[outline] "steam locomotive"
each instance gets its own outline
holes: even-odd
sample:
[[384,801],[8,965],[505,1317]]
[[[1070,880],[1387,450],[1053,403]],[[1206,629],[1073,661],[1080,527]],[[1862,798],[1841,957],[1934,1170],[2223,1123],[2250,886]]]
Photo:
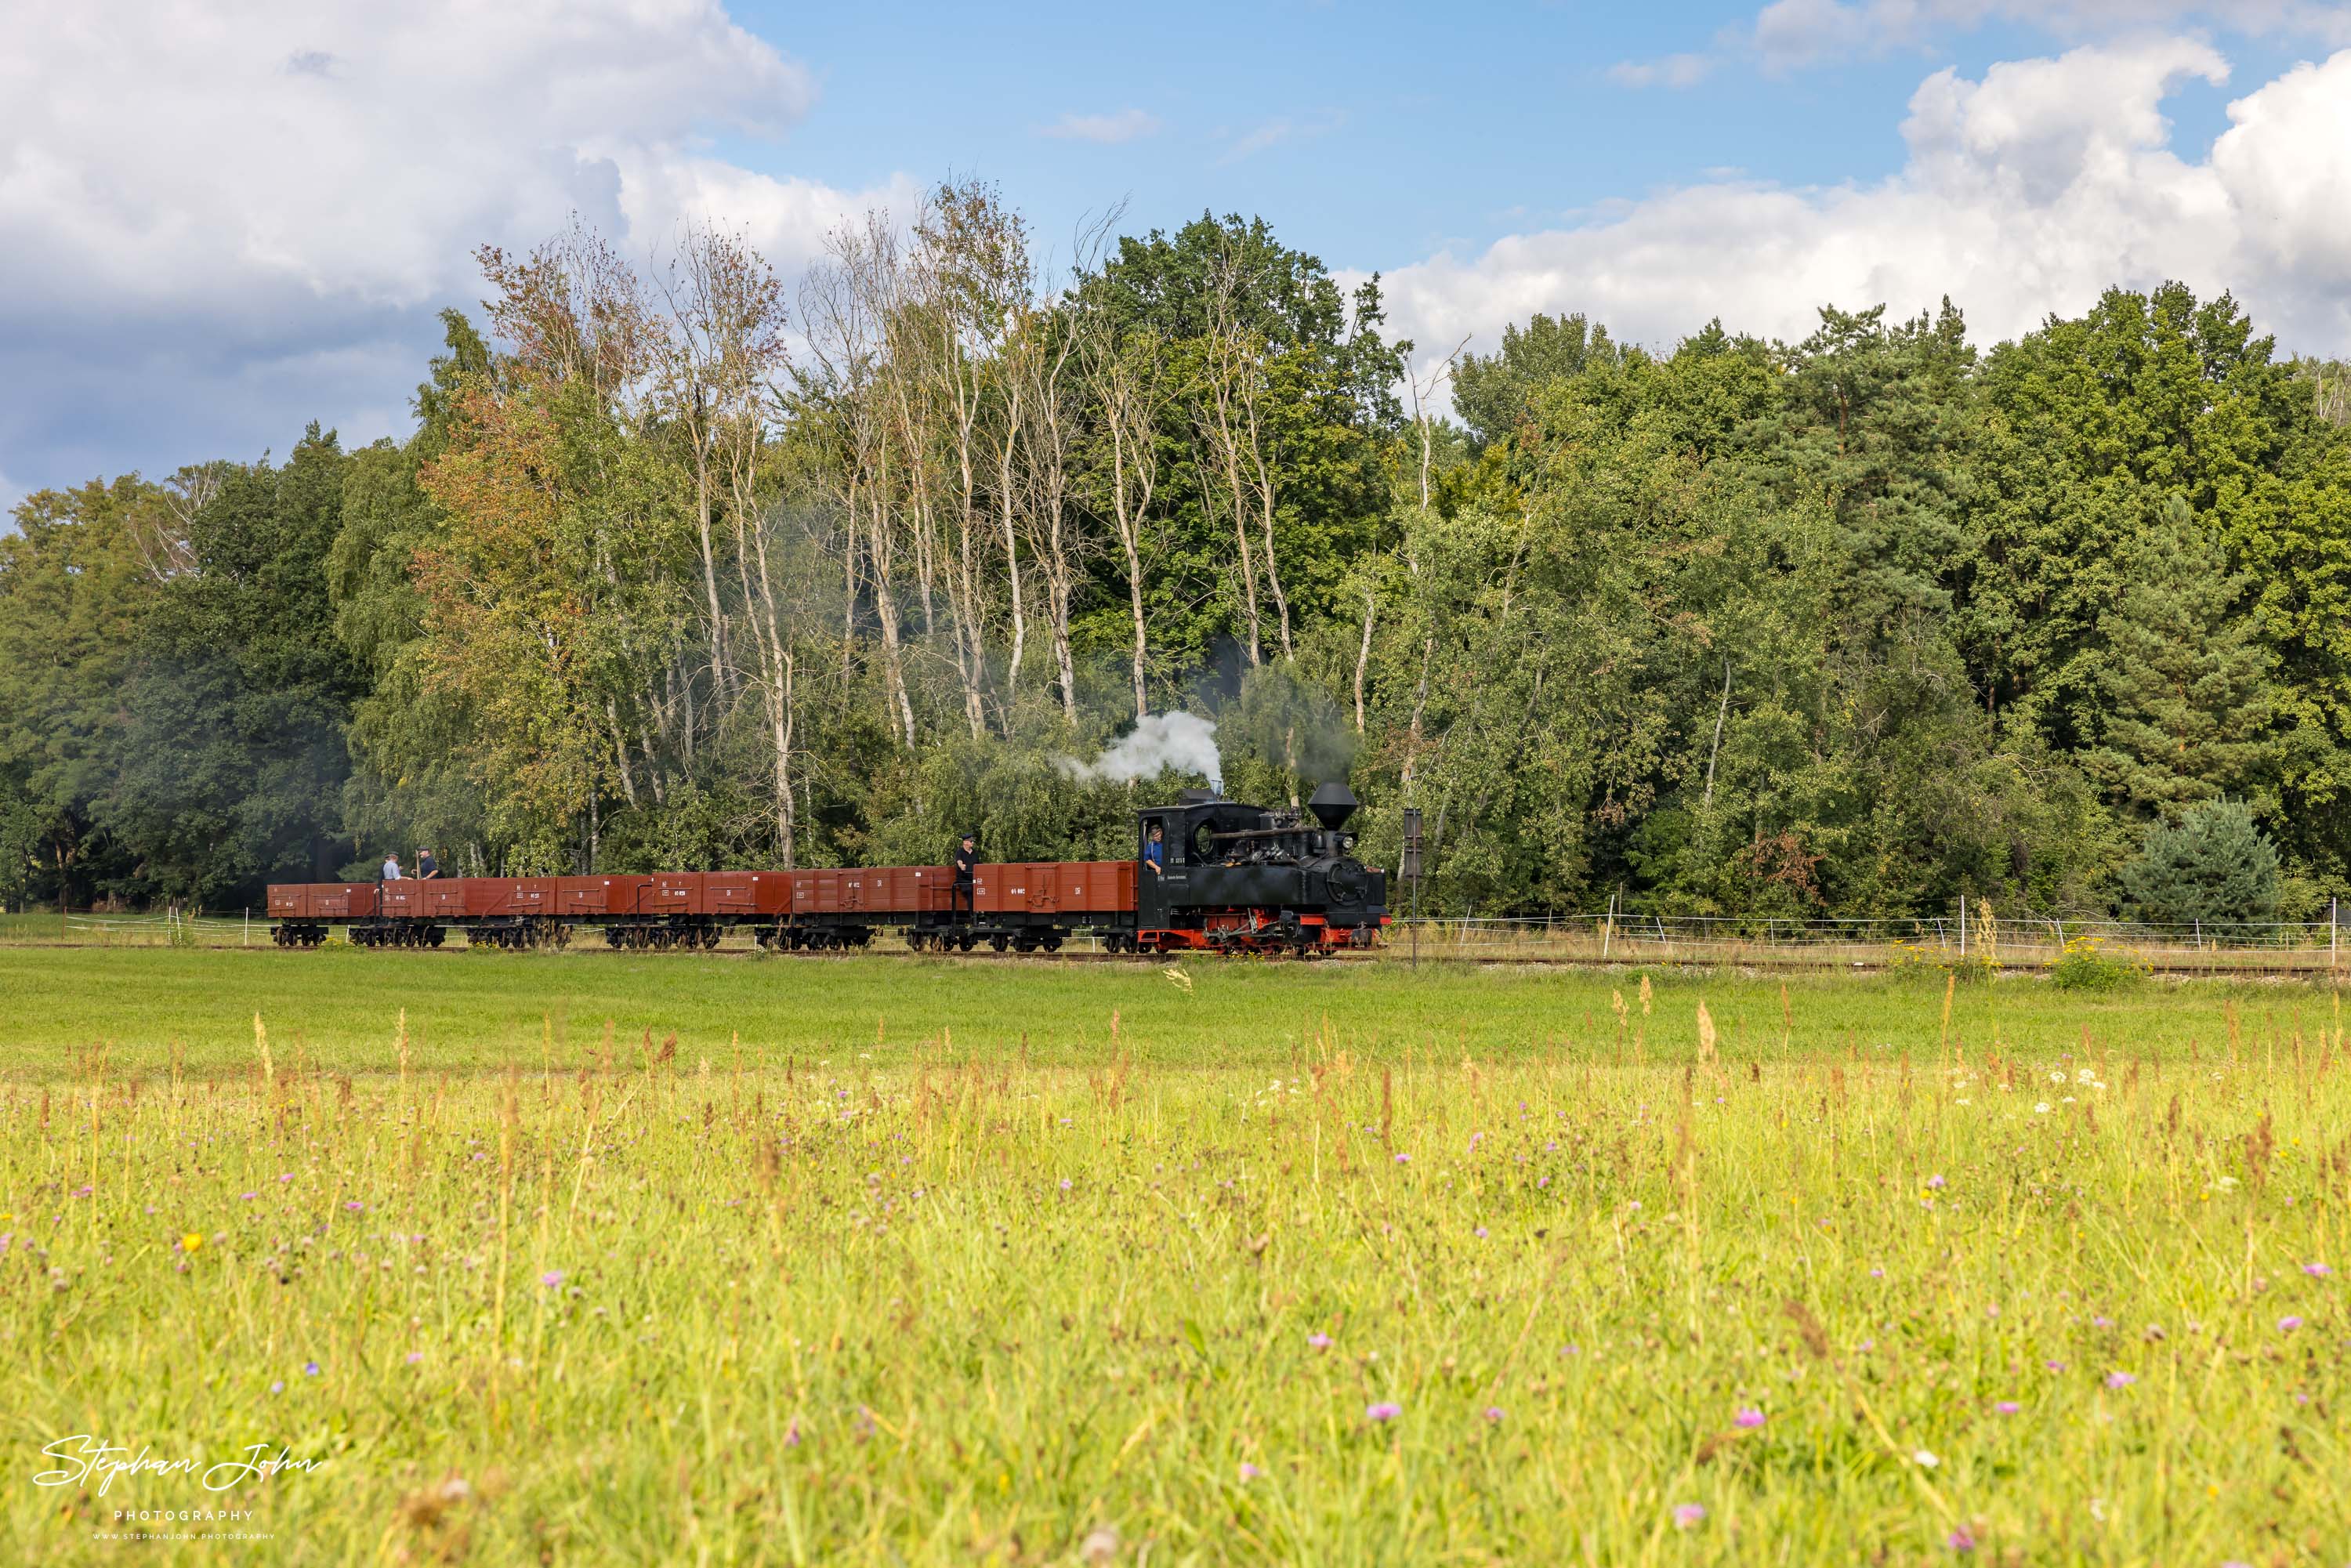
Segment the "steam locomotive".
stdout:
[[456,928],[475,943],[517,948],[566,946],[576,930],[599,929],[611,947],[636,950],[715,947],[729,929],[744,928],[770,951],[862,949],[883,930],[896,930],[914,950],[1056,951],[1079,932],[1092,932],[1110,952],[1291,953],[1301,956],[1372,946],[1388,918],[1386,873],[1360,862],[1346,825],[1359,803],[1343,784],[1322,784],[1303,811],[1244,805],[1204,790],[1186,790],[1176,804],[1137,812],[1134,858],[1121,861],[987,863],[977,867],[967,902],[945,867],[918,867],[412,880],[368,883],[275,883],[267,890],[274,940],[281,946],[315,947],[339,925],[355,946],[437,947]]

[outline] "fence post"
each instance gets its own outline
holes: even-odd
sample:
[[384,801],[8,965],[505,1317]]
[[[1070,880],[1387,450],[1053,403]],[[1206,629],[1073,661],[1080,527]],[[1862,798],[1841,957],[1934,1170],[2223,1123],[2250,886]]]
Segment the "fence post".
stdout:
[[1604,963],[1607,961],[1613,939],[1613,924],[1618,895],[1612,892],[1609,902],[1608,910],[1604,921],[1604,947],[1602,956]]
[[2329,970],[2332,975],[2336,967],[2339,898],[2330,899],[2329,938]]

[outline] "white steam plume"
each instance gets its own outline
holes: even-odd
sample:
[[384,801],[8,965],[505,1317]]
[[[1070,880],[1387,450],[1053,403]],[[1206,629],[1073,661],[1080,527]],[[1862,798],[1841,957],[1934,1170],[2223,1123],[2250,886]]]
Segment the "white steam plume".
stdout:
[[1155,778],[1170,768],[1206,774],[1212,787],[1222,791],[1221,758],[1214,738],[1216,723],[1186,711],[1144,716],[1133,730],[1110,746],[1091,764],[1066,756],[1056,760],[1074,779],[1126,781]]

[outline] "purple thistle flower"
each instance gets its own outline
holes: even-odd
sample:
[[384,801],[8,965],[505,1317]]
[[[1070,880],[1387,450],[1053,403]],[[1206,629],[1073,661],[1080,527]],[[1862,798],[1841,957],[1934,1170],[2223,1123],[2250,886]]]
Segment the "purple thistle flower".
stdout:
[[2053,1374],[2064,1372],[2066,1365],[2064,1362],[2052,1359],[2044,1361],[2044,1368]]
[[1395,1164],[1403,1165],[1409,1163],[1409,1155],[1400,1152],[1395,1155]]
[[2280,1319],[2277,1325],[2280,1333],[2291,1333],[2302,1327],[2304,1320],[2298,1315],[2289,1315]]
[[1477,1239],[1482,1239],[1487,1238],[1489,1234],[1487,1228],[1480,1226],[1474,1228],[1474,1234]]
[[2001,1415],[2013,1415],[2020,1412],[2022,1405],[2012,1400],[2002,1400],[1996,1403],[1994,1409]]
[[1740,1407],[1735,1414],[1733,1419],[1735,1427],[1749,1429],[1761,1427],[1765,1424],[1766,1416],[1758,1407]]
[[2118,1370],[2109,1374],[2105,1381],[2107,1387],[2111,1389],[2119,1389],[2132,1385],[2137,1382],[2136,1375],[2126,1372]]
[[320,1366],[314,1361],[306,1362],[303,1369],[306,1375],[316,1376],[320,1375]]
[[1312,1349],[1322,1350],[1330,1348],[1333,1342],[1331,1336],[1324,1333],[1319,1331],[1309,1336],[1307,1343]]
[[1505,1413],[1499,1406],[1489,1406],[1483,1413],[1486,1420],[1491,1423],[1498,1423],[1504,1419]]
[[1930,1189],[1942,1189],[1947,1186],[1946,1179],[1940,1174],[1931,1175],[1925,1185]]
[[282,1380],[273,1381],[269,1390],[273,1394],[278,1394],[283,1392],[285,1385]]
[[284,1173],[277,1178],[281,1184],[289,1183],[295,1179],[293,1173]]
[[783,1441],[786,1448],[796,1448],[801,1445],[802,1438],[796,1416],[789,1421]]
[[350,1200],[345,1203],[344,1207],[347,1211],[359,1212],[363,1211],[365,1206],[358,1200]]
[[1708,1515],[1708,1511],[1703,1505],[1692,1502],[1677,1505],[1672,1511],[1672,1517],[1677,1527],[1686,1531],[1693,1529],[1704,1521]]
[[551,1289],[560,1286],[567,1275],[560,1270],[550,1270],[541,1275],[539,1281],[543,1287]]
[[1071,1190],[1072,1183],[1069,1178],[1063,1178],[1059,1182],[1060,1189],[1063,1191]]
[[1976,1538],[1965,1525],[1954,1526],[1947,1537],[1947,1545],[1955,1552],[1963,1553],[1972,1552],[1977,1544]]
[[1247,1461],[1241,1461],[1238,1469],[1238,1480],[1243,1484],[1262,1475],[1262,1471],[1253,1464]]
[[2327,1278],[2334,1272],[2326,1263],[2314,1261],[2304,1265],[2303,1270],[2306,1275],[2316,1278]]
[[1882,1280],[1885,1276],[1885,1271],[1882,1267],[1871,1269],[1869,1272],[1871,1278]]
[[242,1195],[244,1201],[253,1201],[257,1197],[257,1194],[254,1192],[247,1192]]
[[2099,1315],[2093,1318],[2094,1326],[2103,1330],[2111,1329],[2114,1325],[2110,1319],[2103,1315]]
[[413,1365],[420,1364],[423,1359],[423,1352],[410,1352],[406,1358],[407,1364]]
[[1368,1406],[1365,1412],[1366,1418],[1375,1423],[1384,1423],[1398,1417],[1402,1413],[1402,1406],[1395,1402],[1382,1401]]

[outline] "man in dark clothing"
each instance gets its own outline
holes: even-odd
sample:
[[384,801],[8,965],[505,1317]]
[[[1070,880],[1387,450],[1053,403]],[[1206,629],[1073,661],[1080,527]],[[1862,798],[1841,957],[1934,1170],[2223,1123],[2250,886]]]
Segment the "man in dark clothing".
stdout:
[[967,915],[972,914],[974,905],[974,883],[977,861],[975,835],[965,833],[954,860],[954,894],[956,906]]
[[1151,827],[1148,841],[1144,848],[1144,864],[1156,875],[1164,875],[1165,849],[1162,826],[1155,821]]
[[438,876],[439,870],[435,854],[431,849],[419,849],[417,862],[418,875],[422,879],[432,879]]

